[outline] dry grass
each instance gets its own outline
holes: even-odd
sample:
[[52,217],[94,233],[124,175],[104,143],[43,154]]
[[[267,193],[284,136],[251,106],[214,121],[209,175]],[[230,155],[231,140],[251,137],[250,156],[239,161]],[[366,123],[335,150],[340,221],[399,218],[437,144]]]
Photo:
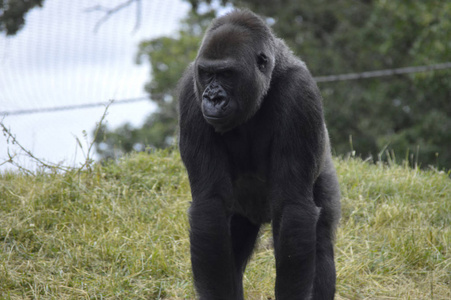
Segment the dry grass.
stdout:
[[[190,200],[188,181],[178,155],[167,151],[159,151],[152,154],[134,154],[116,163],[103,166],[95,165],[92,171],[55,173],[40,173],[33,175],[4,173],[0,176],[0,299],[194,299],[194,294],[191,279],[186,211]],[[436,171],[422,171],[401,166],[371,165],[358,159],[336,159],[341,184],[343,218],[337,235],[336,254],[338,278],[337,299],[451,299],[451,228],[451,181],[447,175]],[[248,299],[273,299],[274,261],[271,247],[269,227],[263,230],[258,248],[246,272],[245,285]]]

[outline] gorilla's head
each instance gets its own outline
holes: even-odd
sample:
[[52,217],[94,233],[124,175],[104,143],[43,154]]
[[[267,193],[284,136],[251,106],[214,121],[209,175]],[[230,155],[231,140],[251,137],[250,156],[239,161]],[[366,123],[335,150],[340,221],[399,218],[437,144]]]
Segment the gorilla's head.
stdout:
[[238,11],[224,16],[215,20],[206,33],[194,64],[196,94],[205,120],[214,127],[217,132],[226,132],[245,122],[257,112],[269,87],[275,62],[275,39],[270,29],[261,18],[249,11]]

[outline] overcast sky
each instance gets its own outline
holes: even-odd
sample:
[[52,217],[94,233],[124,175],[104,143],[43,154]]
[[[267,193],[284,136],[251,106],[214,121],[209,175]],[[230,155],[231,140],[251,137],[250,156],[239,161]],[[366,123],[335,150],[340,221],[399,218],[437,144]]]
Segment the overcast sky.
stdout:
[[[135,64],[135,57],[140,41],[164,35],[174,34],[177,30],[180,19],[186,16],[189,8],[188,4],[179,0],[145,0],[142,5],[142,19],[139,29],[135,31],[136,11],[132,6],[121,10],[100,26],[97,32],[93,30],[104,14],[100,12],[85,12],[97,4],[112,8],[125,0],[84,0],[74,1],[46,0],[42,9],[34,9],[27,15],[25,28],[10,39],[0,35],[0,112],[21,110],[102,102],[112,99],[125,99],[145,96],[144,85],[150,78],[149,63],[144,61],[140,66]],[[83,141],[83,129],[90,134],[103,113],[104,108],[96,108],[20,115],[0,116],[15,135],[21,144],[29,149],[38,157],[54,163],[63,161],[70,166],[83,161],[83,155],[77,147],[76,137]],[[107,118],[108,127],[117,127],[127,121],[138,127],[154,107],[148,100],[137,103],[111,106]],[[18,152],[16,147],[9,145],[4,137],[0,135],[0,163],[7,158],[7,151]],[[22,157],[22,164],[26,167],[32,168],[33,164]]]

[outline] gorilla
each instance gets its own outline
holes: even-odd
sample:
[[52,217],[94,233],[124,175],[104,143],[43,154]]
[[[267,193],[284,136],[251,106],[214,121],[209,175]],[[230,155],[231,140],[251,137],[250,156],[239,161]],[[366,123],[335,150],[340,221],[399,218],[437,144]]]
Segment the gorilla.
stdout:
[[243,299],[243,273],[250,257],[261,225],[271,221],[276,265],[275,295],[277,299],[334,299],[336,275],[333,250],[334,233],[340,216],[339,187],[331,156],[328,134],[323,116],[321,95],[304,62],[295,56],[281,39],[277,38],[261,18],[248,10],[236,10],[214,20],[205,34],[196,59],[187,69],[179,83],[179,146],[182,159],[188,173],[192,196],[189,212],[191,261],[195,287],[200,299]]

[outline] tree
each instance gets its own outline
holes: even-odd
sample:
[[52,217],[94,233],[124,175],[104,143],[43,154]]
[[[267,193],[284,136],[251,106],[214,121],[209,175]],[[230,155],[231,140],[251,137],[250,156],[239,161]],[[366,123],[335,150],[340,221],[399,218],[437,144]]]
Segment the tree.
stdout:
[[0,32],[4,32],[8,35],[14,35],[21,29],[22,29],[25,23],[25,15],[33,8],[38,7],[42,7],[44,0],[0,0]]
[[[222,4],[227,3],[240,7],[247,7],[268,18],[277,34],[282,37],[299,56],[305,60],[314,76],[346,73],[438,63],[451,60],[451,49],[447,35],[451,30],[451,3],[446,1],[384,1],[368,0],[364,1],[346,0],[339,1],[325,0],[314,1],[278,0],[223,0]],[[418,155],[414,159],[426,166],[430,164],[440,167],[451,168],[451,153],[448,148],[451,138],[451,70],[446,70],[411,75],[319,84],[323,94],[327,119],[334,149],[338,153],[343,154],[353,150],[365,157],[369,155],[376,159],[384,148],[397,156],[405,157],[408,153]],[[190,0],[194,7],[205,1]]]
[[[314,76],[349,73],[437,63],[451,61],[448,33],[451,29],[451,1],[392,1],[370,0],[361,1],[349,0],[336,1],[330,0],[307,1],[287,0],[221,0],[220,3],[249,8],[267,18],[277,35],[283,38],[295,52],[306,62]],[[318,84],[324,97],[326,117],[335,153],[344,154],[353,150],[365,157],[371,156],[377,159],[380,154],[384,157],[385,149],[398,157],[411,157],[426,166],[430,164],[440,167],[451,168],[451,153],[448,148],[451,135],[451,70],[444,70],[408,75]],[[188,57],[185,64],[169,65],[174,56],[165,54],[174,51],[171,47],[159,52],[154,48],[147,48],[154,76],[147,88],[153,98],[161,92],[161,98],[155,98],[162,111],[175,112],[176,103],[171,92],[187,63],[193,58],[202,32],[194,32],[198,42],[187,48],[193,54]],[[185,34],[171,40],[173,47],[185,47],[182,38],[186,40],[191,33],[185,29]],[[193,11],[215,1],[188,0],[193,6]],[[176,123],[167,123],[172,129]],[[195,27],[196,18],[190,25]],[[161,101],[165,96],[169,101]],[[178,54],[184,50],[178,49]],[[153,124],[148,122],[145,126]]]

